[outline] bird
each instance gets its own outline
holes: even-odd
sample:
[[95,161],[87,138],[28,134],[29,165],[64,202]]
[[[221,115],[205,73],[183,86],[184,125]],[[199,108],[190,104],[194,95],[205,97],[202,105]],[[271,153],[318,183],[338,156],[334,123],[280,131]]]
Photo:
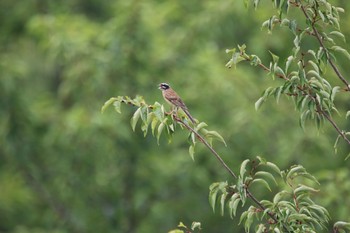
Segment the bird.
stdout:
[[163,98],[171,105],[177,110],[179,108],[181,108],[191,121],[194,125],[196,122],[194,118],[193,118],[189,112],[187,107],[178,94],[171,88],[169,84],[165,83],[160,83],[158,88],[162,91]]

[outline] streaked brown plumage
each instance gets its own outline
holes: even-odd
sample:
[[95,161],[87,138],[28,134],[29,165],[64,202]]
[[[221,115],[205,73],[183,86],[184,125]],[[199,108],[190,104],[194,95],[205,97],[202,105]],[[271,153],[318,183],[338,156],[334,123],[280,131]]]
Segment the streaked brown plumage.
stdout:
[[194,125],[196,122],[192,116],[190,114],[187,107],[176,92],[171,88],[169,84],[165,83],[160,83],[159,85],[159,89],[162,90],[162,94],[164,98],[166,101],[177,109],[177,108],[181,108],[185,113]]

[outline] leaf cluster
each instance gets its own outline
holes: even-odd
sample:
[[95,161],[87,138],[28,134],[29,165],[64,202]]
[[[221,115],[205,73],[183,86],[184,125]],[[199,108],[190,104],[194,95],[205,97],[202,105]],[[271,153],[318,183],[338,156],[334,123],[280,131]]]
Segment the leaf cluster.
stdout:
[[[283,232],[286,230],[289,232],[317,232],[317,229],[325,229],[329,219],[329,212],[323,207],[316,204],[311,198],[313,194],[320,191],[307,184],[307,180],[311,180],[314,184],[318,184],[316,178],[306,171],[306,169],[300,165],[292,166],[290,169],[281,171],[278,166],[259,157],[255,160],[248,160],[243,161],[240,167],[240,175],[235,184],[229,185],[227,181],[214,183],[210,187],[209,198],[209,202],[215,212],[216,206],[220,206],[220,211],[223,216],[226,207],[229,211],[230,217],[233,218],[236,214],[239,206],[243,207],[247,206],[241,215],[240,222],[244,224],[246,232],[249,232],[252,226],[255,226],[255,232],[264,232],[268,231],[279,232]],[[271,185],[279,186],[280,191],[276,192],[271,200],[261,200],[259,206],[252,205],[248,206],[247,199],[251,196],[250,189],[254,186],[267,189],[272,192]]]
[[[345,36],[340,30],[339,21],[340,19],[339,14],[344,11],[342,8],[333,6],[327,0],[294,1],[280,0],[273,2],[278,14],[273,16],[262,24],[262,28],[266,28],[270,34],[276,26],[287,29],[294,37],[293,41],[290,41],[293,47],[291,52],[285,61],[281,62],[279,56],[270,51],[271,59],[269,66],[264,65],[258,55],[246,53],[246,45],[238,46],[238,49],[227,49],[226,52],[232,54],[231,59],[227,62],[226,67],[234,67],[240,62],[245,61],[266,71],[273,80],[277,79],[281,81],[277,86],[268,88],[264,90],[260,98],[254,103],[257,110],[269,97],[273,96],[278,103],[281,96],[285,96],[293,102],[296,109],[300,112],[299,123],[304,130],[306,121],[313,121],[319,130],[326,120],[335,128],[341,138],[350,144],[350,140],[348,138],[349,132],[340,129],[332,117],[333,113],[339,114],[335,101],[338,93],[350,90],[350,86],[348,82],[342,75],[336,65],[336,53],[340,53],[350,60],[350,55],[348,51],[338,44],[338,38],[345,42]],[[289,17],[288,13],[290,8],[297,8],[306,19],[306,23],[300,22],[293,18]],[[325,71],[330,67],[342,83],[343,87],[338,85],[332,85],[330,79],[332,76]],[[318,43],[318,47],[309,46],[308,40],[315,39]],[[253,1],[253,5],[257,8],[259,1]]]
[[[127,96],[119,96],[117,97],[113,97],[106,101],[102,107],[101,111],[104,112],[109,106],[113,105],[116,112],[121,113],[121,104],[127,104],[136,107],[136,109],[130,121],[131,126],[134,132],[138,122],[140,121],[140,127],[145,137],[151,128],[152,135],[157,138],[158,145],[162,132],[165,132],[169,143],[172,139],[172,137],[178,124],[182,129],[185,127],[189,127],[190,121],[185,113],[181,109],[177,111],[166,112],[164,106],[157,102],[151,105],[147,104],[142,96],[137,96],[133,99]],[[205,122],[201,122],[193,126],[193,131],[190,131],[188,138],[190,144],[189,149],[189,154],[194,161],[195,146],[199,139],[201,140],[205,139],[212,146],[213,140],[217,140],[227,145],[224,139],[217,131],[207,130],[206,127],[208,126]]]

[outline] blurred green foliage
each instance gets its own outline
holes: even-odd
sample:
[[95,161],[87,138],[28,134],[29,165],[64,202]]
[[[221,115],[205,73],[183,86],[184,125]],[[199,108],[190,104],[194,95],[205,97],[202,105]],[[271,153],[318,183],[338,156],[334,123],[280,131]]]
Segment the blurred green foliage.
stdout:
[[[212,212],[208,202],[208,188],[211,183],[228,178],[205,149],[199,146],[194,163],[188,155],[187,133],[175,135],[172,145],[161,139],[159,147],[152,137],[144,138],[142,132],[133,133],[128,124],[133,110],[125,108],[123,115],[116,117],[112,110],[100,115],[100,109],[105,100],[116,95],[142,95],[151,102],[163,101],[156,84],[168,81],[183,98],[194,116],[222,134],[229,146],[216,148],[234,171],[239,170],[238,164],[245,159],[260,155],[284,168],[300,163],[321,182],[318,202],[326,207],[331,214],[332,221],[349,221],[350,186],[347,180],[350,175],[349,160],[343,161],[350,147],[340,142],[337,155],[332,148],[337,134],[328,124],[319,131],[310,123],[303,132],[299,127],[298,114],[291,103],[282,98],[279,104],[267,104],[257,113],[253,106],[265,87],[272,85],[271,80],[264,78],[266,74],[249,66],[241,66],[234,70],[225,69],[227,57],[225,49],[244,43],[268,64],[270,57],[268,49],[283,58],[286,47],[283,40],[292,36],[282,31],[279,38],[260,30],[261,24],[271,13],[270,3],[258,10],[243,7],[243,1],[117,1],[77,0],[49,1],[27,0],[23,1],[1,0],[0,5],[0,146],[0,232],[24,233],[29,232],[165,232],[171,230],[181,221],[188,225],[193,221],[200,221],[205,232],[243,231],[244,227],[237,228],[238,220]],[[350,2],[334,1],[346,9],[346,13],[342,15],[341,28],[346,37],[350,39]],[[338,96],[338,106],[349,109],[348,94]],[[338,59],[344,75],[350,72],[346,59]],[[261,189],[259,197],[269,197],[269,190]],[[350,128],[349,122],[340,122],[343,128]]]

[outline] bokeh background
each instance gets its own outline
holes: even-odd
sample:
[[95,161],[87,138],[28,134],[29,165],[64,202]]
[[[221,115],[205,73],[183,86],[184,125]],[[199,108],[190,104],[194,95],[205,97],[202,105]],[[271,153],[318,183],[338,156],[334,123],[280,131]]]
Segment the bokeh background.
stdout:
[[[225,64],[230,58],[224,50],[245,43],[249,53],[258,54],[267,66],[270,58],[268,50],[280,55],[282,60],[287,57],[293,36],[286,29],[278,28],[271,35],[261,28],[261,23],[270,17],[274,12],[269,1],[262,1],[259,10],[244,7],[243,1],[223,0],[131,1],[71,0],[52,1],[26,0],[22,1],[0,0],[0,224],[0,232],[18,233],[109,232],[166,232],[177,227],[180,220],[189,226],[193,220],[202,222],[203,232],[243,232],[242,224],[238,226],[238,218],[232,220],[228,215],[221,217],[219,211],[213,212],[208,203],[208,187],[213,182],[229,180],[229,176],[205,148],[199,146],[194,163],[188,154],[187,133],[178,131],[170,145],[162,138],[159,146],[151,134],[144,138],[138,128],[134,134],[129,124],[134,108],[122,106],[123,113],[119,115],[111,109],[101,115],[100,110],[103,103],[111,97],[121,95],[142,95],[149,103],[164,102],[157,87],[160,82],[169,82],[182,97],[195,117],[207,123],[210,129],[218,131],[227,141],[227,148],[217,142],[214,146],[234,171],[238,171],[240,163],[245,159],[261,156],[285,169],[294,164],[301,164],[321,182],[320,191],[314,197],[317,203],[327,208],[331,214],[330,226],[337,220],[350,221],[350,183],[349,160],[344,160],[350,148],[341,141],[336,155],[333,147],[337,134],[327,123],[318,131],[313,123],[307,124],[304,132],[299,126],[299,116],[290,100],[284,96],[277,105],[274,100],[264,104],[260,111],[255,111],[254,104],[266,87],[280,85],[279,81],[273,81],[260,69],[243,64],[234,69],[225,68]],[[336,100],[341,114],[334,117],[345,130],[350,128],[349,120],[345,120],[344,113],[350,106],[348,94],[340,94]],[[341,28],[345,35],[350,39],[350,1],[332,1],[347,11],[342,15]],[[350,71],[349,61],[339,56],[340,68],[347,78]],[[258,198],[271,198],[272,194],[263,188],[255,191]],[[333,84],[341,85],[329,70],[327,74]],[[349,44],[342,45],[349,50]]]

